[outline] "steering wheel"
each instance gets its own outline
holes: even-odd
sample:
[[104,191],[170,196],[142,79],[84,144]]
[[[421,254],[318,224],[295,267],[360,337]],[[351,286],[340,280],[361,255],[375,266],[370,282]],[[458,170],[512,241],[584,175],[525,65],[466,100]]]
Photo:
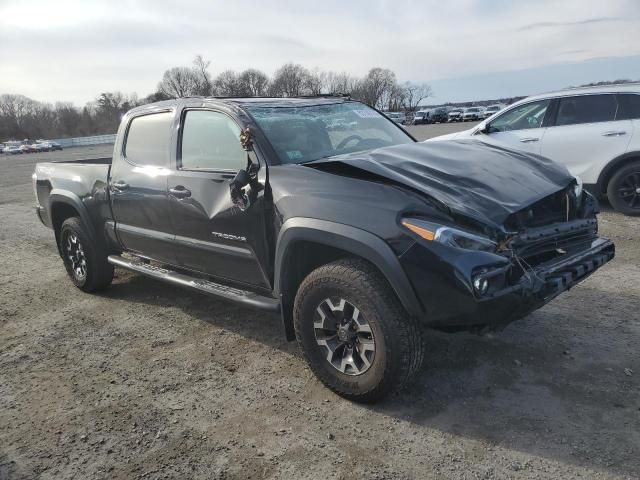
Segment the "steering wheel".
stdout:
[[350,135],[342,140],[335,148],[337,149],[335,150],[340,150],[344,148],[349,142],[353,140],[357,140],[358,144],[362,142],[363,138],[358,135]]

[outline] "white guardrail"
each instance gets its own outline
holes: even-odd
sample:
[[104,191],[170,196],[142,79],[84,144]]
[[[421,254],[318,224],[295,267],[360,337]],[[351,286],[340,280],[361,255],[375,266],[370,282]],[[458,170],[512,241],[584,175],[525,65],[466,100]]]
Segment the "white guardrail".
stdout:
[[100,135],[84,137],[67,138],[51,139],[49,140],[59,143],[62,147],[67,148],[71,147],[92,145],[105,144],[111,144],[115,143],[116,134],[110,134],[108,135]]

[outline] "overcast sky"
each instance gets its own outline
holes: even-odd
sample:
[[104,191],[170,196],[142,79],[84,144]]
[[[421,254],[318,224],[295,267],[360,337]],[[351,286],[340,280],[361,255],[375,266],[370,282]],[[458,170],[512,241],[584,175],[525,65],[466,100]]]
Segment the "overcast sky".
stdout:
[[41,101],[71,101],[81,106],[102,91],[118,90],[143,96],[153,92],[164,71],[172,66],[189,65],[197,53],[212,61],[211,73],[255,67],[270,73],[289,60],[311,68],[329,69],[363,76],[372,65],[394,69],[399,79],[432,83],[436,102],[469,100],[505,95],[523,95],[579,83],[624,77],[640,79],[640,0],[389,0],[325,0],[321,2],[297,0],[143,0],[139,1],[99,0],[0,0],[0,93],[20,93]]

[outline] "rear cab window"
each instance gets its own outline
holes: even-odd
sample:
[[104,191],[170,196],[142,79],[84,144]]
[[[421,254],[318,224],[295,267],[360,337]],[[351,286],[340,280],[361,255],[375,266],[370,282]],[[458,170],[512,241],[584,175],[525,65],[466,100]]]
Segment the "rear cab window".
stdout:
[[127,161],[135,165],[148,166],[168,167],[170,155],[171,127],[173,119],[173,111],[162,112],[147,114],[135,117],[130,121],[125,141],[123,152]]

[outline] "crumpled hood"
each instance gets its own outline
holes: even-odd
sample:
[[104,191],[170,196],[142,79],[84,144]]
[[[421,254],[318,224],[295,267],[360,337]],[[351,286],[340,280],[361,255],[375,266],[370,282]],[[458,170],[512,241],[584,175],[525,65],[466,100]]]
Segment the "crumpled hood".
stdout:
[[321,169],[323,164],[339,162],[404,185],[432,197],[454,211],[500,229],[509,215],[521,210],[542,199],[567,187],[574,179],[566,168],[541,156],[471,139],[460,139],[447,141],[406,144],[318,160],[306,165]]

